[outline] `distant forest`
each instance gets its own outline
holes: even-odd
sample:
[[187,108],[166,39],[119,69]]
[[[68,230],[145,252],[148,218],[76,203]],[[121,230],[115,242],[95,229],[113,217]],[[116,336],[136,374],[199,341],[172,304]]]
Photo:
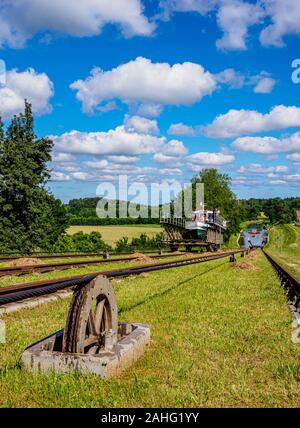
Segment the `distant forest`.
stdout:
[[[66,206],[69,214],[69,224],[72,225],[119,225],[142,224],[158,224],[160,219],[151,219],[151,207],[146,207],[148,214],[148,218],[134,218],[128,217],[124,218],[120,218],[119,214],[120,210],[124,210],[124,205],[126,205],[126,212],[128,212],[128,208],[129,202],[120,201],[116,201],[116,208],[117,218],[99,218],[96,213],[96,209],[98,202],[102,199],[98,197],[99,198],[88,198],[76,199],[70,200],[69,204]],[[140,209],[140,205],[136,205],[136,209]]]
[[265,212],[264,213],[269,219],[272,224],[279,223],[287,223],[291,222],[295,220],[295,211],[300,209],[300,197],[293,197],[289,198],[281,198],[259,199],[240,200],[239,202],[242,208],[241,213],[243,220],[249,220],[256,219],[260,212]]
[[[259,217],[262,211],[269,219],[272,224],[277,223],[289,223],[295,219],[295,210],[300,209],[300,197],[292,198],[280,198],[260,199],[238,200],[237,202],[239,209],[237,213],[241,221],[253,220]],[[148,218],[119,218],[119,207],[124,204],[128,204],[128,202],[117,201],[117,218],[107,218],[101,219],[96,216],[96,208],[99,198],[84,198],[71,200],[67,206],[67,210],[69,214],[69,221],[71,225],[112,225],[145,224],[158,224],[160,219],[151,219],[151,207],[147,207],[149,214]]]

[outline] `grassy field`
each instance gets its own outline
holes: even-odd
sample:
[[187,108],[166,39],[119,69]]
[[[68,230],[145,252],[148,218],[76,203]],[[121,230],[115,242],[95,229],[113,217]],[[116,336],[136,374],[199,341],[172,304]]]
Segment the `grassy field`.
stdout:
[[146,234],[151,237],[163,231],[159,225],[129,225],[127,226],[71,226],[67,231],[67,233],[72,235],[76,233],[81,231],[85,233],[89,233],[95,231],[101,233],[103,239],[108,245],[115,246],[116,242],[124,236],[130,239],[140,237],[141,234]]
[[71,375],[51,375],[45,376],[28,374],[20,368],[19,361],[21,353],[25,347],[64,326],[68,302],[63,300],[33,309],[6,316],[7,343],[0,346],[0,406],[51,407],[140,407],[144,406],[157,407],[196,407],[200,406],[245,407],[298,407],[300,400],[300,377],[299,346],[291,343],[291,317],[287,307],[285,297],[273,269],[261,254],[256,260],[245,260],[252,265],[252,270],[232,268],[227,260],[222,260],[134,277],[128,278],[114,284],[117,296],[120,320],[149,323],[152,331],[152,343],[143,357],[119,379],[105,382],[94,376]]
[[273,227],[270,231],[269,242],[265,249],[272,255],[292,273],[300,278],[300,227],[289,225],[279,225]]

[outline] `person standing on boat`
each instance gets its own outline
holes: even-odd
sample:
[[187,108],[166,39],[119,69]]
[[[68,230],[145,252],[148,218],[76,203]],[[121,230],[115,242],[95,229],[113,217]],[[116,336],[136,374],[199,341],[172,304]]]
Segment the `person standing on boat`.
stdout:
[[216,223],[217,218],[217,214],[218,210],[216,207],[213,211],[213,223]]

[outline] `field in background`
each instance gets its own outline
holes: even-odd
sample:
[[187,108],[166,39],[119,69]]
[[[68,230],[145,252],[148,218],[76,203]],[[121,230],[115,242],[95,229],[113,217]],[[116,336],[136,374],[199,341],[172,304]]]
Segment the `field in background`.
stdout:
[[299,348],[291,342],[291,318],[283,291],[272,268],[261,253],[255,258],[237,259],[247,263],[246,269],[232,268],[227,260],[223,260],[148,274],[144,276],[132,277],[114,282],[119,310],[119,320],[148,323],[152,331],[152,342],[144,356],[119,379],[105,382],[94,376],[72,375],[54,375],[44,376],[28,374],[19,367],[19,357],[26,346],[64,327],[68,301],[59,301],[4,317],[7,329],[7,344],[0,346],[0,407],[125,407],[241,407],[298,407],[300,398],[299,383],[300,379]]
[[133,238],[139,238],[141,234],[145,234],[152,237],[161,232],[162,232],[162,228],[158,225],[130,225],[126,226],[71,226],[66,232],[71,235],[81,231],[85,233],[89,233],[95,231],[101,233],[103,239],[108,245],[115,246],[116,242],[123,237],[127,237],[131,240]]
[[289,225],[279,225],[271,228],[269,236],[269,242],[266,247],[266,250],[277,259],[279,263],[283,265],[286,269],[300,278],[300,227]]

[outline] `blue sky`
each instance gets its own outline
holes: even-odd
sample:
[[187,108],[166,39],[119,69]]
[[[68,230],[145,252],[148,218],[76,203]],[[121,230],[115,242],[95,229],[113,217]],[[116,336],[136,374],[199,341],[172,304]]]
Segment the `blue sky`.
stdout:
[[0,88],[0,115],[6,120],[21,110],[24,96],[31,100],[36,116],[36,131],[39,136],[51,136],[55,144],[50,187],[54,194],[65,201],[75,197],[95,196],[97,185],[103,181],[114,181],[119,174],[129,174],[129,180],[147,183],[177,180],[185,182],[204,167],[214,167],[231,175],[235,193],[240,197],[300,196],[300,107],[299,103],[300,85],[292,82],[292,61],[300,56],[300,4],[298,0],[285,1],[277,0],[248,1],[236,0],[166,0],[162,1],[118,0],[88,0],[81,4],[73,0],[62,6],[59,1],[14,0],[0,7],[0,57],[7,64],[6,85]]

